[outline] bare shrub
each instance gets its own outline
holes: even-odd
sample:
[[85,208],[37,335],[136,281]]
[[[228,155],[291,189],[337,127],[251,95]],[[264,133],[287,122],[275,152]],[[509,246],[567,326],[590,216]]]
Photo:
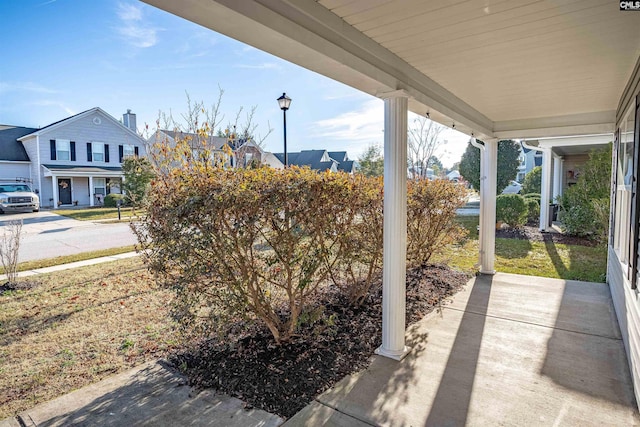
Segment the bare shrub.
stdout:
[[0,243],[0,260],[4,269],[9,284],[16,284],[17,280],[17,269],[21,236],[23,222],[20,220],[12,220],[5,226]]
[[410,180],[408,184],[407,203],[407,260],[410,265],[418,266],[426,264],[434,253],[442,250],[449,244],[460,240],[467,232],[454,221],[457,209],[464,205],[466,194],[465,188],[445,180],[436,180]]

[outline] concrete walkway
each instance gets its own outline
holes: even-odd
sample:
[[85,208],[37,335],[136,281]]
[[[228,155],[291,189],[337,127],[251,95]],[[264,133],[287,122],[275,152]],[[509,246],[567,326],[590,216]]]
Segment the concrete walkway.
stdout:
[[283,419],[258,409],[244,410],[244,404],[240,400],[206,390],[199,392],[186,385],[186,380],[181,375],[157,362],[151,362],[121,374],[113,376],[93,385],[88,386],[19,414],[17,418],[10,418],[0,421],[0,427],[13,427],[114,426],[180,426],[209,427],[275,427],[283,423]]
[[344,379],[287,422],[285,426],[480,426],[497,425],[520,426],[551,426],[640,425],[638,413],[625,354],[607,285],[499,273],[494,276],[481,276],[473,280],[465,291],[455,296],[453,303],[438,313],[430,314],[408,332],[408,343],[414,350],[400,363],[376,355],[369,369]]
[[[519,426],[551,426],[640,425],[639,417],[625,354],[607,285],[499,273],[494,276],[481,276],[475,279],[440,312],[430,314],[408,331],[408,344],[414,349],[401,363],[377,355],[368,369],[344,379],[284,424],[288,426],[474,426],[498,425]],[[99,425],[104,426],[138,425],[159,426],[187,425],[196,426],[278,426],[284,420],[260,410],[244,410],[242,402],[206,389],[199,393],[186,386],[184,378],[159,363],[150,363],[40,405],[18,416],[23,426]],[[0,427],[16,427],[21,425],[15,417],[0,422]]]

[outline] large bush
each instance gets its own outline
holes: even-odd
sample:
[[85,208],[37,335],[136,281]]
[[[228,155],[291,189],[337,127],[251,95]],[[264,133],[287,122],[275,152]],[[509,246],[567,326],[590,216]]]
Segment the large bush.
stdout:
[[[166,170],[151,184],[147,214],[135,229],[143,248],[148,265],[164,285],[173,287],[176,294],[174,314],[186,331],[198,333],[211,333],[221,326],[230,325],[234,319],[259,320],[267,326],[278,343],[289,340],[302,320],[317,316],[310,311],[318,290],[324,286],[337,285],[354,304],[359,304],[379,275],[382,264],[382,179],[339,173],[317,173],[308,169],[290,168],[280,171],[267,168],[226,170],[204,163]],[[411,261],[422,262],[460,233],[453,223],[455,208],[463,202],[461,190],[449,183],[421,181],[410,186],[409,252]]]
[[531,193],[535,193],[540,194],[541,190],[542,166],[535,166],[531,171],[526,174],[523,182],[522,191],[520,191],[524,194]]
[[466,192],[463,186],[457,185],[446,180],[410,180],[408,187],[407,230],[408,234],[407,255],[408,262],[413,265],[421,265],[427,263],[433,254],[444,248],[447,244],[460,240],[467,232],[453,220],[456,214],[456,210],[465,204]]
[[124,199],[124,195],[116,193],[110,193],[104,197],[104,201],[103,206],[112,208],[117,206],[118,201],[124,202],[125,198]]
[[496,219],[508,224],[511,227],[517,228],[522,226],[527,222],[528,207],[523,197],[518,194],[504,194],[496,197]]
[[[508,186],[510,182],[516,178],[518,169],[520,152],[520,146],[512,140],[499,140],[497,147],[496,191],[498,195]],[[480,191],[480,150],[469,143],[460,161],[459,168],[460,173],[476,190]]]
[[561,200],[561,206],[563,210],[562,222],[565,231],[569,234],[590,237],[599,242],[606,242],[608,231],[611,172],[611,143],[607,149],[598,151],[592,151],[589,156],[589,160],[585,163],[576,184],[566,189]]

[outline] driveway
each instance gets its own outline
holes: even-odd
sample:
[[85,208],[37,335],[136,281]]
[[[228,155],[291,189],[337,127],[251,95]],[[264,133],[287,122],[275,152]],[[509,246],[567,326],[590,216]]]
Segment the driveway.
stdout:
[[12,220],[23,220],[22,235],[19,258],[19,262],[57,257],[104,249],[126,246],[135,244],[137,241],[130,228],[128,223],[109,224],[87,221],[80,221],[58,215],[50,211],[43,211],[35,213],[5,214],[0,216],[0,236]]

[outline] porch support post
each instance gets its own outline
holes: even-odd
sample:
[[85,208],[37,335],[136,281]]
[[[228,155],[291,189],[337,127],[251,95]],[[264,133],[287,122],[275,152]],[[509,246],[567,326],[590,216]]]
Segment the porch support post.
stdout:
[[549,202],[552,197],[552,153],[551,148],[543,148],[542,153],[543,157],[542,162],[541,195],[540,206],[540,222],[539,227],[540,231],[547,231],[549,227]]
[[58,189],[57,176],[52,174],[51,179],[52,179],[53,207],[54,209],[58,209],[58,195],[59,197]]
[[405,345],[406,266],[407,220],[407,142],[408,96],[403,90],[378,95],[384,99],[384,207],[383,230],[383,282],[382,345],[376,350],[377,354],[397,360],[401,360],[410,351]]
[[88,178],[89,182],[89,196],[90,206],[93,207],[94,205],[94,193],[93,176],[90,175]]
[[562,196],[562,166],[563,160],[561,156],[553,156],[553,189],[552,198],[554,203],[556,202],[558,197]]
[[497,167],[497,149],[498,143],[497,139],[488,139],[484,141],[485,146],[481,153],[481,172],[480,195],[480,209],[481,213],[480,222],[480,227],[482,239],[480,243],[480,273],[493,275],[495,272],[494,266],[495,250],[496,203]]

